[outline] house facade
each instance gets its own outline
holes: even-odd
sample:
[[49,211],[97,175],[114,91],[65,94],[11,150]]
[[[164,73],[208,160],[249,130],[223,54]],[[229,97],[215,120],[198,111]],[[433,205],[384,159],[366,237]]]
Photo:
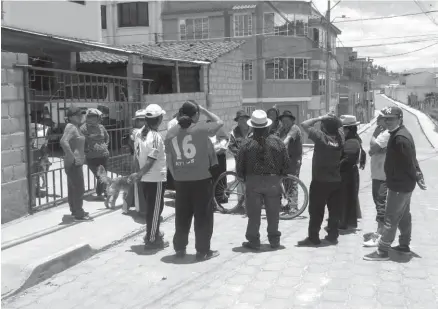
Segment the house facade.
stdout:
[[[190,1],[166,1],[163,5],[162,17],[163,31],[163,41],[230,40],[243,40],[247,42],[242,46],[243,60],[235,59],[242,62],[243,104],[249,112],[256,108],[267,109],[275,105],[281,110],[290,109],[298,121],[325,113],[326,106],[325,101],[325,54],[323,50],[327,37],[323,20],[308,2],[301,1],[287,2],[272,2],[272,7],[268,2]],[[330,64],[332,72],[331,76],[332,94],[336,91],[335,84],[336,60],[333,59]],[[336,35],[340,34],[340,30],[332,26],[331,45],[335,47]],[[333,95],[332,105],[337,105],[337,96]]]
[[162,32],[161,13],[163,1],[134,1],[125,0],[121,1],[100,1],[100,25],[102,41],[112,45],[121,45],[142,43],[143,44],[155,43],[162,40]]
[[98,1],[2,1],[2,26],[6,26],[33,31],[84,40],[101,41],[100,15],[99,10],[100,5]]

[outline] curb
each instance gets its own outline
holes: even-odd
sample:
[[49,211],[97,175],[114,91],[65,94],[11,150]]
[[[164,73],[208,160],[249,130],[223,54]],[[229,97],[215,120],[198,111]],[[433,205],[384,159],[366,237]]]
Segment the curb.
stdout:
[[[25,267],[24,272],[28,274],[27,279],[24,280],[19,288],[1,296],[1,300],[3,301],[12,297],[50,278],[55,275],[64,271],[88,259],[97,254],[105,251],[145,232],[146,225],[131,232],[103,247],[98,249],[94,249],[88,244],[81,244],[68,248],[57,253]],[[173,212],[164,217],[162,223],[166,222],[175,216],[175,212]]]
[[[406,111],[412,115],[416,118],[421,130],[431,146],[436,150],[438,150],[437,148],[431,140],[428,135],[416,113],[413,112],[406,108],[405,104],[399,102],[385,95],[381,95],[383,96],[394,104]],[[426,115],[434,124],[436,122],[432,120],[430,116],[424,113],[422,114]],[[417,112],[421,112],[421,113],[423,112],[419,111]]]
[[[33,240],[53,233],[75,225],[81,222],[72,221],[71,223],[63,225],[58,225],[54,226],[42,231],[34,233],[34,234],[16,239],[11,240],[1,244],[1,251],[11,248],[16,246]],[[103,210],[94,214],[89,216],[94,219],[102,216],[108,214],[112,213],[120,209],[123,206],[119,206],[114,209]]]

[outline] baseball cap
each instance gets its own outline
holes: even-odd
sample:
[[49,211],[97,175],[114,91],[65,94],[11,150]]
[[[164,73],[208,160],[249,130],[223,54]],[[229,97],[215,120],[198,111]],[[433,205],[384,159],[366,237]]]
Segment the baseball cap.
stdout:
[[386,107],[380,111],[382,115],[382,117],[388,118],[395,117],[401,118],[403,117],[403,113],[402,109],[397,106],[390,106]]
[[139,109],[141,110],[137,110],[135,113],[134,119],[135,118],[145,118],[146,116],[146,110],[144,109]]
[[155,118],[166,114],[166,113],[159,105],[155,104],[151,104],[147,106],[145,110],[145,117],[148,118]]
[[87,116],[90,115],[102,116],[100,115],[104,114],[99,110],[95,108],[89,108],[87,111]]
[[71,107],[67,110],[67,117],[70,117],[83,114],[86,114],[86,110],[82,109],[78,107],[73,106]]

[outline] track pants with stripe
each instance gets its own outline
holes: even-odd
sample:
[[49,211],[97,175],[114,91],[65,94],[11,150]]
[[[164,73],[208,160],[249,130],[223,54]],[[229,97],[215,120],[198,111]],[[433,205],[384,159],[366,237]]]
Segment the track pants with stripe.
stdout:
[[146,208],[146,221],[147,227],[145,240],[151,242],[158,240],[162,237],[159,229],[160,225],[160,217],[162,213],[164,205],[164,195],[166,186],[166,182],[141,182],[142,190],[145,198]]

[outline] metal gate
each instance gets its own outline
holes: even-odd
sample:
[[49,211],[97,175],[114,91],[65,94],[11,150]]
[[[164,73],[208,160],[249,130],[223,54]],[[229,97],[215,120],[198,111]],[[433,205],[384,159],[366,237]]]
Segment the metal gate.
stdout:
[[[66,201],[67,195],[67,178],[64,171],[63,152],[59,143],[66,125],[66,111],[72,105],[83,109],[96,108],[102,112],[102,123],[110,136],[109,150],[108,173],[113,177],[130,174],[132,170],[132,152],[128,145],[129,134],[132,127],[132,119],[136,111],[142,107],[143,85],[152,81],[140,79],[131,79],[121,77],[28,66],[25,69],[25,82],[28,86],[25,92],[28,161],[29,201],[31,211],[39,210],[55,206]],[[89,192],[95,189],[96,183],[95,177],[84,164],[84,173],[85,191]],[[133,90],[128,97],[128,87]]]

